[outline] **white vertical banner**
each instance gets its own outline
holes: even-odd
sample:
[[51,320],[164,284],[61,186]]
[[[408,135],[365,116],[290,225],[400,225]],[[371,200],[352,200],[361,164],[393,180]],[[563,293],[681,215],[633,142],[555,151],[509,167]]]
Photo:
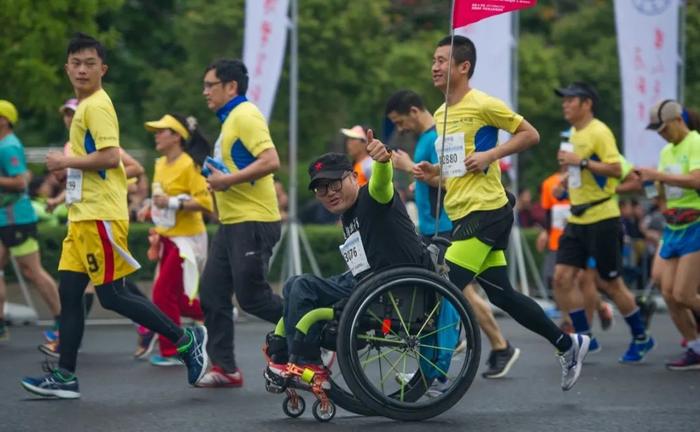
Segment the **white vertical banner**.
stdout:
[[271,115],[285,53],[286,42],[289,25],[288,13],[289,0],[246,0],[244,45],[243,60],[248,69],[249,77],[249,84],[247,94],[248,99],[255,103],[267,119]]
[[[503,13],[466,26],[455,29],[455,34],[466,36],[475,43],[477,58],[474,74],[470,81],[471,86],[487,93],[502,100],[512,109],[514,105],[513,96],[513,88],[514,80],[518,78],[512,76],[513,68],[512,50],[515,43],[513,35],[512,20],[512,13]],[[499,131],[499,143],[507,140],[509,136],[505,131]],[[504,158],[505,165],[511,166],[511,158]],[[513,169],[509,169],[511,177],[516,175]]]
[[512,50],[514,42],[512,32],[512,14],[504,13],[454,30],[456,34],[466,36],[474,42],[476,48],[477,58],[474,74],[470,81],[471,86],[487,93],[504,101],[508,106],[513,107],[512,94]]
[[635,165],[656,167],[660,150],[666,144],[656,133],[645,129],[649,121],[649,110],[657,101],[665,99],[676,99],[678,95],[678,66],[680,59],[678,47],[680,0],[615,0],[615,11],[623,103],[623,140],[625,157]]

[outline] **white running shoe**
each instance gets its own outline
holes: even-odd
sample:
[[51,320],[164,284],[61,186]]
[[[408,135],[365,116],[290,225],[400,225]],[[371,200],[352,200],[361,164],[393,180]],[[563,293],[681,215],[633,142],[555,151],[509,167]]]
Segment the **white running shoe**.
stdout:
[[561,386],[563,391],[568,391],[573,387],[579,378],[584,360],[588,352],[590,344],[590,337],[583,335],[574,333],[569,335],[572,342],[570,349],[563,353],[558,355],[562,370],[562,375]]

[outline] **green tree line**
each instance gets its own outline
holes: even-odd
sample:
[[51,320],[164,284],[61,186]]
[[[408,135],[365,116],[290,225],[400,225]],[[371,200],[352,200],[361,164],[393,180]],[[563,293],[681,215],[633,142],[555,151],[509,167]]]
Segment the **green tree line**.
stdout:
[[[16,131],[27,146],[61,145],[67,137],[57,109],[72,92],[63,70],[66,42],[72,33],[79,30],[96,36],[107,45],[109,70],[104,83],[118,110],[123,147],[147,149],[153,157],[153,138],[143,129],[143,122],[173,111],[195,116],[212,142],[218,132],[217,119],[206,107],[200,91],[204,67],[218,57],[241,57],[243,44],[245,0],[54,0],[45,3],[28,0],[2,0],[0,36],[0,97],[14,101],[22,116]],[[384,101],[395,90],[408,87],[422,94],[432,110],[441,103],[441,95],[431,86],[430,65],[435,42],[448,32],[450,0],[299,0],[299,142],[301,167],[316,154],[339,147],[338,128],[360,123],[382,130]],[[566,125],[561,117],[560,101],[551,90],[574,80],[589,80],[598,87],[602,100],[599,117],[611,126],[619,140],[621,131],[621,94],[613,6],[611,0],[540,0],[536,8],[520,12],[520,35],[518,52],[519,111],[539,129],[543,143],[520,158],[522,183],[534,189],[556,166],[555,156],[559,133]],[[686,104],[700,107],[700,68],[700,46],[692,43],[700,36],[700,4],[687,1],[686,32]],[[284,160],[287,156],[289,87],[288,64],[286,60],[270,125],[273,137]]]

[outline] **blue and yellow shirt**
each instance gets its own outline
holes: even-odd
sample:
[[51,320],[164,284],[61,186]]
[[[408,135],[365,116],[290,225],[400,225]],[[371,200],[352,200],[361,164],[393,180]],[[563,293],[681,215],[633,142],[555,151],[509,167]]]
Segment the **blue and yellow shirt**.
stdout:
[[[98,220],[128,220],[127,195],[127,187],[125,171],[121,161],[118,167],[106,170],[94,171],[83,171],[82,190],[82,197],[80,201],[69,205],[69,221]],[[119,127],[116,113],[111,100],[104,90],[100,89],[80,102],[74,116],[70,129],[70,151],[73,156],[85,156],[96,151],[111,147],[120,147],[119,138]]]
[[[4,190],[0,187],[0,227],[33,223],[37,221],[37,217],[27,194],[26,189],[21,192]],[[22,175],[26,175],[28,171],[24,151],[22,144],[15,134],[11,133],[0,140],[0,177],[16,177]]]
[[[604,123],[597,119],[593,120],[581,130],[571,129],[570,141],[574,146],[574,153],[583,158],[606,163],[622,163],[613,133]],[[581,187],[569,189],[569,196],[572,205],[579,205],[596,201],[615,195],[615,189],[619,183],[619,179],[593,174],[589,169],[581,169]],[[582,216],[571,215],[568,222],[578,224],[589,224],[620,216],[618,202],[614,198],[589,208]]]
[[[216,113],[222,124],[221,132],[215,144],[214,156],[220,159],[232,173],[243,169],[253,163],[262,152],[274,147],[266,120],[258,108],[243,96],[237,96],[222,107]],[[224,191],[215,193],[219,219],[224,224],[229,224],[253,221],[260,222],[274,222],[281,221],[272,173],[254,181],[235,185]]]
[[[512,134],[521,124],[523,117],[509,109],[504,102],[476,89],[471,89],[463,99],[448,109],[446,131],[447,135],[460,133],[464,133],[465,157],[476,151],[487,151],[498,145],[498,136],[500,128]],[[468,173],[460,177],[446,178],[445,210],[452,221],[458,220],[475,211],[492,210],[498,209],[506,205],[508,201],[500,178],[501,173],[498,161],[494,161],[484,172]],[[445,103],[434,114],[438,134],[442,133],[445,122]]]

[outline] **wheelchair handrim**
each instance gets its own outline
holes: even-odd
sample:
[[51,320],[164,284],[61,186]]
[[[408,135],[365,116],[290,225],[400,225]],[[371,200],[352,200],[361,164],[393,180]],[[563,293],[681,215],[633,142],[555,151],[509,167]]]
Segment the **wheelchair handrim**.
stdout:
[[[478,367],[479,339],[475,323],[468,310],[468,306],[460,291],[450,284],[446,284],[442,281],[436,282],[437,275],[432,273],[429,275],[401,276],[396,279],[385,282],[378,279],[379,284],[385,283],[362,300],[351,317],[346,317],[352,321],[350,333],[350,360],[353,366],[349,372],[353,375],[354,380],[364,393],[379,405],[401,411],[412,411],[414,419],[426,418],[434,416],[447,409],[458,401],[471,384]],[[388,395],[380,392],[364,373],[358,371],[362,370],[362,363],[357,354],[356,346],[360,330],[360,320],[364,313],[379,296],[396,287],[411,283],[421,285],[423,290],[431,288],[458,311],[460,322],[464,327],[464,331],[467,336],[467,348],[464,361],[457,375],[459,379],[447,394],[425,401],[407,401],[405,391],[402,396],[396,392]],[[431,383],[423,376],[421,383],[413,383],[412,390],[418,384],[422,387],[419,398]],[[423,408],[430,408],[431,413],[424,416],[415,411]],[[416,374],[422,373],[420,366]],[[437,405],[445,404],[438,409]],[[410,399],[414,399],[415,395],[411,395]]]

